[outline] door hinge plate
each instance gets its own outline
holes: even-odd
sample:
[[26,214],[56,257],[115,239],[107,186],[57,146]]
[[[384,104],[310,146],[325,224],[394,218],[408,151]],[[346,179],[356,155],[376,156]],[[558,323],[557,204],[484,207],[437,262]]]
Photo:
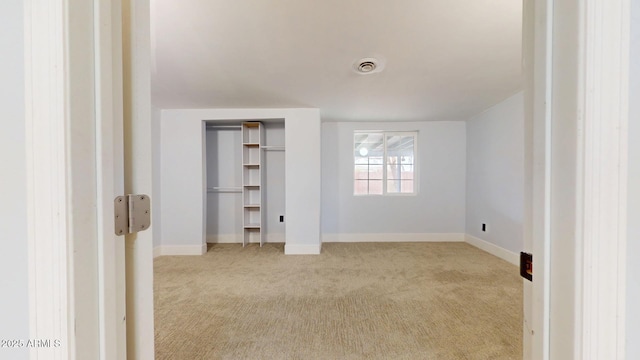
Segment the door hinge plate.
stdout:
[[114,230],[116,235],[124,235],[141,231],[148,229],[150,225],[151,216],[150,197],[146,195],[142,194],[140,195],[129,195],[116,197],[114,201]]

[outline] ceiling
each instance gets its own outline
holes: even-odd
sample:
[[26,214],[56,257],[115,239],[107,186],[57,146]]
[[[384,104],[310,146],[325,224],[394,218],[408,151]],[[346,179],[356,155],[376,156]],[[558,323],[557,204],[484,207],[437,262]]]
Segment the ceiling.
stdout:
[[[319,108],[324,121],[381,121],[464,120],[516,93],[521,87],[521,34],[522,2],[517,0],[311,0],[152,0],[152,99],[157,108],[199,108],[310,107]],[[374,57],[384,64],[384,70],[363,76],[353,71],[353,63],[364,57]]]

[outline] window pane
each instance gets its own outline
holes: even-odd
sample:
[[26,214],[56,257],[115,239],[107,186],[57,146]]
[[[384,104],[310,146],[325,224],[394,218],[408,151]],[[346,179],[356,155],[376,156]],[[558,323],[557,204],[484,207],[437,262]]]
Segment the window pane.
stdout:
[[355,133],[354,136],[354,142],[356,145],[356,146],[364,142],[365,142],[368,137],[368,134],[366,133]]
[[376,194],[380,195],[383,194],[382,184],[382,180],[370,180],[369,183],[369,194]]
[[382,180],[383,178],[383,169],[382,165],[369,165],[369,179],[375,179]]
[[391,180],[392,179],[401,179],[401,177],[400,166],[394,164],[390,162],[389,162],[387,166],[387,179]]
[[355,180],[354,183],[354,194],[357,195],[364,195],[368,194],[368,180]]
[[365,164],[365,165],[369,163],[369,161],[368,157],[366,157],[354,156],[354,163],[357,164]]
[[401,168],[401,179],[405,180],[406,179],[414,179],[414,166],[410,165],[402,165]]
[[400,180],[401,186],[401,192],[404,193],[413,193],[414,191],[414,181],[412,180],[402,180],[401,182]]
[[355,165],[354,174],[354,179],[368,179],[369,170],[368,169],[368,165]]
[[414,163],[413,160],[413,156],[401,156],[401,164],[406,165],[412,165]]
[[414,184],[413,180],[387,180],[387,193],[414,193]]
[[390,193],[399,193],[401,189],[400,188],[400,181],[398,180],[388,180],[387,183],[387,192]]
[[387,135],[387,156],[404,157],[411,158],[411,162],[414,154],[414,137],[410,135]]
[[369,144],[375,144],[382,143],[383,141],[383,133],[379,132],[370,133],[356,132],[354,135],[354,143],[357,145],[364,144],[362,143]]
[[369,164],[383,165],[383,158],[382,156],[378,156],[374,157],[372,156],[368,158],[369,160]]
[[383,156],[384,149],[383,134],[381,133],[354,133],[354,155],[363,157],[370,156],[376,156],[380,157]]

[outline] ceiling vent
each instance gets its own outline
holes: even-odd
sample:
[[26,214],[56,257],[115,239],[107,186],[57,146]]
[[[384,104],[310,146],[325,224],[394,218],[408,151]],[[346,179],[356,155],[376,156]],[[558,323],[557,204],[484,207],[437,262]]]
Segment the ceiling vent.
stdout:
[[373,58],[364,58],[359,60],[354,63],[353,68],[356,73],[364,75],[374,73],[380,72],[383,68],[383,63],[377,59]]
[[362,73],[368,73],[376,69],[376,65],[374,62],[370,61],[364,61],[358,65],[358,71]]

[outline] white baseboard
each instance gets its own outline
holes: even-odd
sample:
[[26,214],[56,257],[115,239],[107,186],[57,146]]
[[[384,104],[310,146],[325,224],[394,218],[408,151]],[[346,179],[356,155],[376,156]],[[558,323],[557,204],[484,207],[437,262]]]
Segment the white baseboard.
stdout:
[[321,244],[316,245],[312,245],[290,244],[285,244],[284,250],[286,255],[319,255],[321,252]]
[[[208,235],[206,242],[214,244],[227,244],[225,243],[241,244],[243,241],[242,234],[223,234],[221,235]],[[270,243],[285,243],[285,234],[266,234],[265,242]],[[249,243],[259,243],[259,241],[253,240]]]
[[465,233],[335,233],[333,234],[322,234],[322,243],[339,242],[465,242]]
[[207,235],[206,242],[209,243],[242,243],[242,234],[222,234],[218,235]]
[[207,251],[207,244],[203,244],[201,245],[168,245],[158,246],[154,248],[154,258],[160,256],[171,256],[194,255],[204,255]]
[[474,246],[482,250],[500,258],[514,265],[519,266],[520,260],[519,254],[510,251],[482,239],[466,234],[465,237],[465,241],[469,244]]

